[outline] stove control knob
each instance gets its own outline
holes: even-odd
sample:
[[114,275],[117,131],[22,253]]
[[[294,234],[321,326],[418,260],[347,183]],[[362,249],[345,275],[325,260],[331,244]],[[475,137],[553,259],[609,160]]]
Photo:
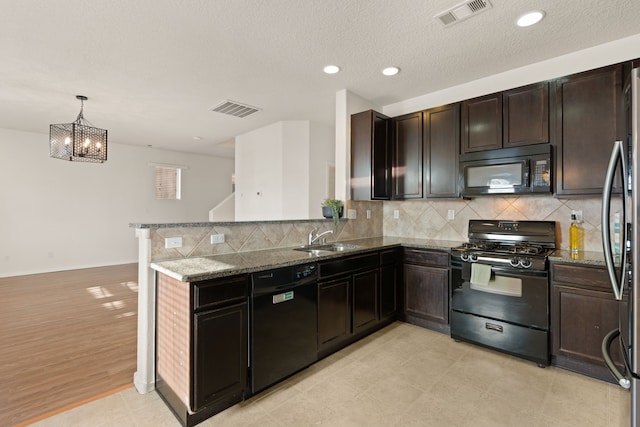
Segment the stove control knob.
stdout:
[[469,260],[472,262],[474,262],[478,261],[478,255],[476,254],[470,254],[469,256]]
[[514,257],[515,258],[511,258],[509,262],[511,266],[516,267],[518,266],[519,262],[519,260],[518,259]]
[[460,256],[461,260],[464,261],[468,261],[469,259],[469,254],[465,252],[463,252]]
[[522,259],[521,261],[520,259],[520,264],[523,268],[527,268],[531,267],[532,263],[531,260],[527,259]]

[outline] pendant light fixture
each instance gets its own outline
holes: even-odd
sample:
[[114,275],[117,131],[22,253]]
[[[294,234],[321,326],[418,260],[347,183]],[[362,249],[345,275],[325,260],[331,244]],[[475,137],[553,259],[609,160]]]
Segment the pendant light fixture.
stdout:
[[102,163],[107,160],[107,130],[97,128],[92,126],[90,122],[83,117],[83,110],[84,102],[89,98],[78,94],[75,98],[81,101],[81,108],[76,120],[74,122],[65,124],[50,124],[50,157],[64,160],[84,162]]

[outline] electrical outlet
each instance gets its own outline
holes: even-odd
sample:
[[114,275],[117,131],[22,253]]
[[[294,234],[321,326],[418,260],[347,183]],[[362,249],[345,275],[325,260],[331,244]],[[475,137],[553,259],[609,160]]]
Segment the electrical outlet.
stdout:
[[347,218],[350,219],[356,219],[357,217],[357,211],[354,209],[348,209],[347,214]]
[[368,209],[366,211],[366,219],[371,219],[371,211],[372,210]]
[[454,220],[455,218],[455,210],[453,209],[449,209],[447,215],[447,219],[450,220]]
[[225,241],[225,235],[223,234],[212,234],[211,237],[211,244],[215,244],[224,243]]
[[576,210],[576,217],[579,222],[584,222],[583,213],[583,211],[581,210]]
[[393,218],[395,219],[399,219],[400,215],[399,214],[399,210],[394,210],[393,213]]
[[570,214],[575,215],[576,220],[579,222],[583,222],[584,220],[583,215],[583,211],[581,210],[572,210]]
[[170,248],[178,248],[182,247],[182,237],[174,237],[170,238],[165,238],[165,248],[169,249]]

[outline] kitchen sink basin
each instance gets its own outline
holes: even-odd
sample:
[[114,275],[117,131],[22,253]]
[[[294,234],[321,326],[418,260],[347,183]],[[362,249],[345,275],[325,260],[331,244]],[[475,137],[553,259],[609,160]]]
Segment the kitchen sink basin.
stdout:
[[358,249],[360,246],[358,245],[342,243],[334,243],[331,244],[307,245],[293,249],[295,250],[305,252],[318,255],[324,252],[337,252],[354,249]]

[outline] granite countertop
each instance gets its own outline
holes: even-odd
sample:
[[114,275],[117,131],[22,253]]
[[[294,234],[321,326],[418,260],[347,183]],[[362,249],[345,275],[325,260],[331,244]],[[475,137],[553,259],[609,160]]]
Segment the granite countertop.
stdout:
[[338,252],[324,252],[319,255],[293,250],[294,247],[247,252],[232,253],[228,254],[151,262],[151,268],[183,282],[193,282],[244,273],[249,273],[268,269],[313,262],[381,249],[398,246],[442,250],[448,251],[452,248],[461,245],[462,241],[454,241],[389,237],[370,238],[350,240],[339,242],[358,245],[358,249],[351,249]]
[[[456,241],[391,237],[378,237],[343,241],[339,243],[347,243],[360,246],[356,249],[352,249],[336,252],[323,252],[318,255],[296,250],[292,247],[257,251],[233,253],[219,255],[176,259],[152,262],[151,268],[183,282],[192,282],[245,273],[250,273],[263,270],[320,261],[349,255],[398,246],[449,251],[450,249],[461,245],[463,241]],[[557,262],[601,266],[605,266],[603,253],[594,251],[585,251],[576,258],[567,250],[557,250],[549,256],[549,262]]]
[[581,264],[597,266],[605,266],[604,255],[602,252],[592,251],[584,251],[576,256],[572,255],[569,250],[557,250],[547,258],[553,263],[558,263],[559,262],[566,263]]

